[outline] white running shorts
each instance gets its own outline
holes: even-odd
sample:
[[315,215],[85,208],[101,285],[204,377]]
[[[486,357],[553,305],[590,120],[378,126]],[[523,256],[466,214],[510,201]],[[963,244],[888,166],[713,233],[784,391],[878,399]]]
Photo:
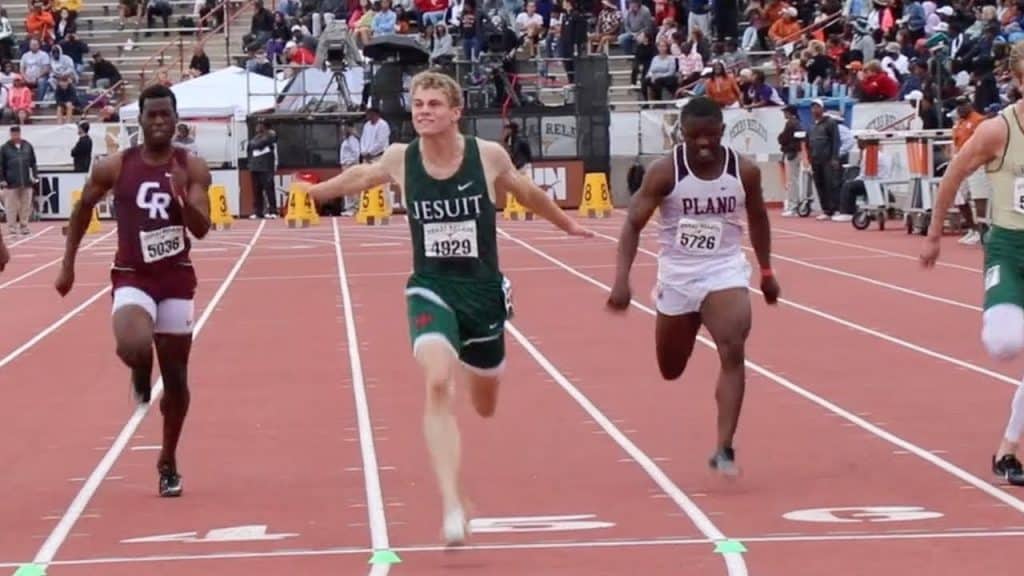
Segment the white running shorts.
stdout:
[[688,272],[688,278],[681,282],[670,282],[659,279],[654,288],[652,295],[659,313],[669,316],[682,315],[699,311],[704,300],[709,293],[726,289],[749,286],[752,268],[745,256],[741,253],[727,260],[718,260],[708,266]]
[[129,286],[121,286],[114,291],[112,313],[125,306],[132,305],[140,306],[150,315],[154,323],[154,333],[186,335],[193,333],[194,300],[180,299],[165,299],[158,304],[145,292],[137,288]]

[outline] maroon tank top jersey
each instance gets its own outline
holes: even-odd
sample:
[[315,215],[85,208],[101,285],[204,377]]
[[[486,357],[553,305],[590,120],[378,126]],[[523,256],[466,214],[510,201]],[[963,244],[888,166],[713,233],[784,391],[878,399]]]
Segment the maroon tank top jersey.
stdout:
[[[115,289],[123,285],[132,285],[145,291],[157,301],[166,298],[191,298],[195,287],[195,277],[190,258],[191,243],[183,220],[182,209],[172,190],[171,179],[171,162],[156,167],[145,162],[140,147],[132,147],[123,152],[120,174],[113,191],[114,213],[117,221],[118,245],[112,270]],[[174,156],[182,169],[186,166],[188,151],[175,147]]]

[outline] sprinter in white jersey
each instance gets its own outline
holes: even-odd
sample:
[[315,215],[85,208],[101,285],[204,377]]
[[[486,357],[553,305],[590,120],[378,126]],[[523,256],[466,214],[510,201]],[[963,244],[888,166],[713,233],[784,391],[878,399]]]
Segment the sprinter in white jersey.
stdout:
[[720,106],[706,97],[691,99],[681,110],[682,143],[650,166],[638,191],[632,198],[619,241],[617,276],[608,304],[613,310],[625,310],[631,301],[630,270],[636,254],[641,231],[658,208],[661,222],[658,280],[655,290],[657,313],[655,332],[656,357],[663,378],[675,381],[683,373],[701,325],[706,326],[718,348],[721,366],[716,393],[718,408],[718,445],[708,464],[723,474],[737,474],[733,444],[745,390],[745,343],[751,328],[751,308],[748,289],[751,268],[741,247],[743,227],[746,222],[761,271],[761,289],[768,304],[776,303],[780,290],[770,266],[770,227],[762,196],[760,169],[753,163],[720,144],[725,125]]

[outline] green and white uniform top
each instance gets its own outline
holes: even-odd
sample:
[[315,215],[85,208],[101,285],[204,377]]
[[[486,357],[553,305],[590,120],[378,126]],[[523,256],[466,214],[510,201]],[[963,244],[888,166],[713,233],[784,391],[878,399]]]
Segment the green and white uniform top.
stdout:
[[1024,230],[1024,120],[1016,111],[1016,104],[1005,107],[999,114],[1008,127],[1007,143],[1000,158],[992,162],[986,167],[988,177],[992,185],[991,207],[992,225],[1002,228],[1013,230]]
[[414,255],[414,273],[429,276],[443,276],[450,279],[501,280],[497,251],[496,228],[496,208],[490,195],[478,142],[474,137],[465,136],[464,158],[458,171],[448,179],[439,180],[432,177],[424,170],[419,138],[408,144],[405,153],[405,169],[403,189],[406,201]]

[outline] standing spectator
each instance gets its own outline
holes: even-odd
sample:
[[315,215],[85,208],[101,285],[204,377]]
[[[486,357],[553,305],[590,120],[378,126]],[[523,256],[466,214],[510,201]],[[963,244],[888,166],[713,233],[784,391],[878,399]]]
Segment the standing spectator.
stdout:
[[[339,160],[342,171],[359,164],[361,144],[355,127],[351,122],[345,121],[342,126],[342,141]],[[342,196],[339,200],[341,202],[340,211],[346,214],[350,213],[349,205],[358,206],[358,198],[346,196]],[[438,27],[444,28],[443,24]]]
[[701,30],[704,36],[711,36],[711,0],[688,0],[688,27],[687,38],[691,35],[694,30]]
[[506,148],[516,170],[527,176],[532,180],[531,168],[532,160],[532,152],[528,141],[519,132],[519,125],[511,121],[506,127],[504,140]]
[[14,33],[5,8],[0,7],[0,61],[7,61],[13,58],[14,52]]
[[818,220],[828,220],[838,212],[841,170],[840,156],[841,140],[837,121],[825,113],[824,102],[820,99],[813,99],[811,109],[814,124],[808,135],[808,147],[813,179],[817,191],[822,214],[818,215]]
[[[360,141],[360,155],[363,163],[371,163],[380,158],[390,143],[390,125],[381,118],[379,109],[371,106],[367,110],[366,114],[367,120],[363,125]],[[392,188],[392,206],[398,206],[397,197],[397,191]]]
[[247,145],[248,157],[248,167],[250,172],[252,185],[255,211],[251,218],[268,218],[273,219],[278,216],[277,200],[274,179],[276,165],[275,154],[277,138],[275,132],[268,127],[265,120],[261,119],[256,122],[256,132]]
[[79,138],[75,145],[72,149],[70,154],[72,157],[75,172],[89,172],[91,164],[93,144],[91,137],[89,134],[90,124],[84,121],[78,124],[78,134]]
[[[9,234],[13,236],[19,234],[30,235],[28,223],[32,215],[32,200],[33,186],[37,181],[37,163],[34,149],[30,143],[21,139],[20,126],[11,126],[10,131],[10,139],[0,147],[0,188],[3,188]],[[20,229],[16,226],[20,221]]]
[[794,105],[788,105],[783,110],[786,121],[784,128],[777,138],[784,157],[784,166],[786,197],[782,216],[789,217],[796,215],[796,210],[800,200],[801,152],[801,142],[796,133],[802,131],[802,128],[797,109]]

